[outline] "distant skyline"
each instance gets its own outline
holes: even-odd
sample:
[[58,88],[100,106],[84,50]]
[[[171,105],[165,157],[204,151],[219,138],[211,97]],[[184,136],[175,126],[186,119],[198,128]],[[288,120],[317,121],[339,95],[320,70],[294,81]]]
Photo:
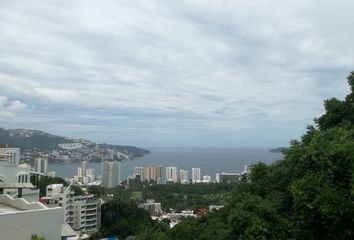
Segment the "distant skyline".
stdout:
[[207,0],[163,1],[80,0],[76,1],[58,0],[52,1],[2,1],[0,12],[0,128],[29,128],[69,137],[81,137],[97,142],[148,147],[270,147],[287,146],[291,139],[299,138],[305,131],[306,126],[313,123],[313,119],[323,113],[323,100],[333,97],[341,99],[349,92],[346,77],[354,68],[354,1],[325,1],[321,0],[303,1],[211,1]]

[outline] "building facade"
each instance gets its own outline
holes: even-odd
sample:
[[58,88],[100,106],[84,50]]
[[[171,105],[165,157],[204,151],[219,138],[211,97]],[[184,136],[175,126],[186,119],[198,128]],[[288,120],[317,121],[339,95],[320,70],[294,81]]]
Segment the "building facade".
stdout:
[[192,168],[192,183],[199,183],[201,179],[201,169],[199,168]]
[[155,183],[159,183],[157,182],[161,181],[162,175],[162,169],[161,165],[149,165],[144,167],[144,174],[145,180],[151,182],[149,181],[154,181]]
[[166,182],[175,183],[177,183],[178,182],[177,167],[171,166],[170,167],[166,167]]
[[61,207],[63,212],[63,221],[71,226],[75,231],[86,232],[93,232],[97,231],[100,227],[101,221],[101,199],[95,199],[93,194],[87,195],[74,195],[74,192],[70,190],[70,186],[64,188],[63,184],[53,184],[47,186],[46,191],[46,196],[41,198],[42,203],[49,207]]
[[108,161],[101,163],[101,184],[102,186],[107,188],[111,188],[115,187],[119,185],[121,181],[121,163],[117,161],[111,162],[106,162]]
[[186,170],[180,169],[180,182],[181,184],[185,184],[189,183],[189,179],[188,176],[189,178],[188,174],[188,170]]

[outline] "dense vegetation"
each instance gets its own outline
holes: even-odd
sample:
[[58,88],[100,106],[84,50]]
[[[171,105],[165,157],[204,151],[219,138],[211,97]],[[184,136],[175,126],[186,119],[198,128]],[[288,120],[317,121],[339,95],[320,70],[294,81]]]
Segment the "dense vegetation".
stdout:
[[270,166],[261,163],[254,166],[249,181],[244,181],[235,188],[225,208],[196,220],[192,219],[184,221],[171,230],[157,229],[148,229],[139,235],[138,239],[145,240],[151,239],[158,240],[174,239],[179,240],[192,239],[196,240],[237,239],[354,239],[354,99],[354,72],[348,76],[351,93],[342,101],[333,98],[325,101],[325,114],[319,118],[315,120],[316,126],[309,126],[306,133],[299,141],[294,140],[285,155],[284,159]]
[[135,201],[124,201],[119,199],[115,199],[102,205],[101,222],[102,227],[100,231],[96,234],[92,235],[90,239],[99,239],[113,234],[123,239],[129,236],[132,236],[145,231],[145,229],[151,229],[155,231],[160,232],[167,231],[168,225],[160,224],[152,220],[148,212],[144,210],[137,207]]
[[142,188],[138,189],[129,189],[119,186],[113,189],[108,190],[108,192],[114,195],[116,199],[128,201],[133,200],[137,202],[146,200],[147,199],[153,199],[157,202],[161,202],[163,210],[173,209],[179,211],[187,209],[196,210],[200,208],[208,208],[209,205],[216,204],[223,204],[233,188],[233,185],[227,184],[190,184],[186,185],[178,184],[160,184],[156,185],[144,184]]

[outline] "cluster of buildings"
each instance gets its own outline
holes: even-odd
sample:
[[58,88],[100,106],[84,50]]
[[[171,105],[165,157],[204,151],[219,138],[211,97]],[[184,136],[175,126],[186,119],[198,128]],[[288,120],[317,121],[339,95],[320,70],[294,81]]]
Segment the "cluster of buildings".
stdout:
[[165,172],[165,177],[162,176],[162,165],[148,165],[143,167],[135,167],[133,171],[133,175],[129,176],[127,182],[130,187],[140,186],[142,182],[146,181],[150,183],[155,183],[159,184],[172,183],[188,184],[190,183],[194,184],[201,183],[217,183],[230,184],[237,183],[241,180],[242,175],[247,174],[251,171],[252,165],[245,165],[244,170],[240,173],[221,172],[217,172],[215,176],[215,182],[210,175],[201,175],[201,168],[191,168],[191,176],[189,175],[189,171],[185,169],[179,169],[174,166],[170,166],[166,167]]
[[77,170],[77,175],[73,176],[73,181],[78,184],[81,185],[95,185],[99,184],[96,180],[95,173],[93,168],[87,168],[87,161],[83,161],[82,160],[80,168],[79,166]]
[[26,164],[20,164],[20,148],[10,148],[5,145],[0,145],[0,213],[1,239],[30,239],[33,234],[48,239],[68,239],[72,238],[79,239],[78,236],[84,234],[89,234],[98,230],[100,226],[101,210],[102,201],[89,194],[83,195],[76,195],[71,189],[71,184],[67,188],[61,184],[55,184],[47,186],[45,197],[40,198],[40,193],[38,187],[38,182],[41,177],[46,175],[48,165],[46,159],[36,159],[34,168]]

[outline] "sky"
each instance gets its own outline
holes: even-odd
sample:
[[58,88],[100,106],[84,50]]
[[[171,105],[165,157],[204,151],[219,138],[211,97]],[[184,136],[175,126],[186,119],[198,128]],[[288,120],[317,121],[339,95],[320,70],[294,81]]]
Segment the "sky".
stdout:
[[290,139],[298,139],[305,131],[306,126],[323,113],[323,100],[333,97],[341,99],[349,92],[346,77],[354,68],[354,0],[337,0],[258,1],[188,0],[170,1],[160,0],[142,1],[104,0],[100,1],[86,0],[42,0],[10,1],[0,0],[0,128],[25,128],[41,130],[62,136],[87,138],[95,142],[152,147],[269,147],[288,146]]

